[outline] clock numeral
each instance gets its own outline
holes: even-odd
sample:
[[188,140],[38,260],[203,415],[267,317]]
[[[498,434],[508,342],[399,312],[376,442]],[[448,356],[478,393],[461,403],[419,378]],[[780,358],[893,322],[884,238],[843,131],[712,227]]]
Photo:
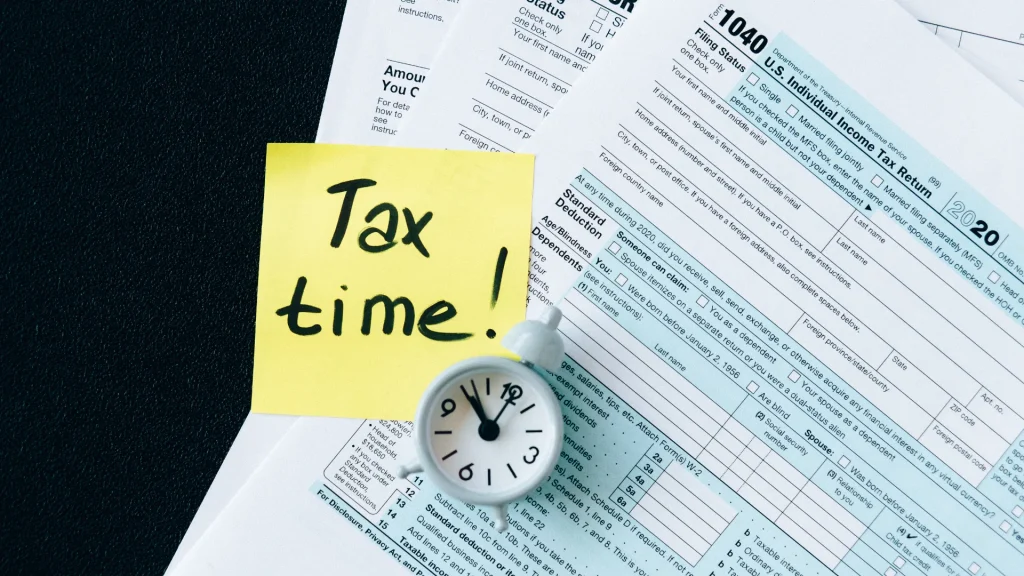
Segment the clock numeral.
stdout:
[[513,384],[510,382],[503,385],[503,390],[500,398],[506,398],[508,395],[508,403],[514,404],[516,400],[522,397],[523,393],[522,388],[518,385]]
[[475,463],[471,463],[459,469],[459,478],[464,481],[469,481],[473,477],[473,473],[472,468]]
[[531,464],[535,462],[539,454],[539,449],[535,446],[530,446],[529,448],[532,452],[529,459],[525,456],[523,456],[524,463]]
[[456,404],[454,400],[449,398],[445,398],[441,403],[442,417],[446,417],[447,416],[456,410]]

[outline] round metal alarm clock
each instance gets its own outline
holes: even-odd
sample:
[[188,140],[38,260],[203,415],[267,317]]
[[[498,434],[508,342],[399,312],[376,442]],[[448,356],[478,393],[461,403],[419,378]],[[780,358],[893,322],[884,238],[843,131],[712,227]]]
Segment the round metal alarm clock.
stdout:
[[561,451],[563,435],[562,415],[558,402],[548,383],[534,370],[533,365],[553,371],[560,366],[565,346],[556,328],[562,314],[558,308],[548,308],[538,320],[528,320],[515,325],[503,339],[501,344],[521,358],[520,362],[496,356],[475,357],[455,364],[444,371],[429,385],[417,408],[413,438],[418,461],[400,468],[397,475],[402,478],[421,470],[443,492],[468,503],[490,507],[496,530],[502,533],[507,527],[507,504],[523,496],[541,484],[552,471]]

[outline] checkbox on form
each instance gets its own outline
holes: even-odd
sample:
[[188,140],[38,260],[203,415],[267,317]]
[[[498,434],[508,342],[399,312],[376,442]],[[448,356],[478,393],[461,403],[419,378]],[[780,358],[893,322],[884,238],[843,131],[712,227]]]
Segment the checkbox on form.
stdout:
[[790,105],[786,112],[790,117],[794,117],[798,113],[798,109],[794,106]]
[[794,369],[789,376],[789,380],[793,382],[797,382],[800,378],[800,374],[796,371]]
[[1007,521],[1006,522],[1005,520],[1001,523],[1000,528],[1004,533],[1008,533],[1009,532],[1011,528],[1011,524]]
[[1024,509],[1020,506],[1015,506],[1012,512],[1014,516],[1019,518],[1020,517],[1024,514]]
[[894,568],[890,567],[888,567],[885,572],[883,576],[895,576],[896,572]]
[[969,570],[972,574],[976,574],[980,571],[980,566],[976,563],[972,563],[969,568]]
[[608,10],[604,8],[600,8],[597,12],[597,18],[602,21],[606,20],[607,16],[609,15],[609,11]]
[[902,568],[905,564],[905,560],[902,556],[898,556],[894,561],[894,565],[898,568]]
[[627,282],[627,278],[623,274],[619,274],[616,279],[616,283],[622,286]]
[[613,254],[617,254],[621,248],[619,244],[613,242],[609,245],[608,250]]
[[883,179],[878,175],[877,174],[872,178],[871,183],[872,185],[877,188],[878,187],[883,183]]
[[600,33],[602,26],[601,22],[596,20],[593,20],[590,26],[591,31],[596,33]]
[[838,462],[839,466],[845,469],[849,465],[850,461],[846,456],[841,456]]
[[747,78],[747,82],[752,85],[756,85],[759,80],[759,77],[755,74],[751,73]]
[[997,272],[993,271],[989,274],[988,279],[991,283],[995,283],[999,281],[1000,277],[1000,276]]
[[751,393],[756,393],[757,389],[758,391],[759,386],[756,382],[752,381],[747,385],[747,390]]
[[708,300],[704,295],[700,295],[702,296],[698,297],[697,302],[698,306],[702,307],[703,309],[708,304]]

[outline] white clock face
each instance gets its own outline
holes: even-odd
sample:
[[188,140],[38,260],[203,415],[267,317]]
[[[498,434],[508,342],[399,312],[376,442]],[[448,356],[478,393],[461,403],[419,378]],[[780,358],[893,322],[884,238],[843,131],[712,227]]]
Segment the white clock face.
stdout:
[[434,399],[429,409],[427,434],[433,461],[450,482],[473,492],[484,494],[498,493],[529,483],[539,483],[539,476],[549,473],[544,464],[557,457],[561,444],[560,426],[552,425],[562,419],[558,404],[551,402],[550,389],[546,395],[540,395],[537,386],[549,387],[541,378],[524,378],[502,370],[482,369],[458,377],[448,382]]

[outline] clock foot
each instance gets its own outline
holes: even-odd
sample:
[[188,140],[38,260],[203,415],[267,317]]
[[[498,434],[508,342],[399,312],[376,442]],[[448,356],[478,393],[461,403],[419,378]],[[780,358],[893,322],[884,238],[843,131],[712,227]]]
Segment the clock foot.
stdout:
[[508,527],[507,516],[507,505],[502,505],[490,508],[490,513],[494,519],[495,529],[498,533],[502,533],[506,531]]
[[404,479],[411,474],[422,472],[423,468],[418,461],[414,460],[414,461],[399,466],[397,470],[397,476],[402,479]]

